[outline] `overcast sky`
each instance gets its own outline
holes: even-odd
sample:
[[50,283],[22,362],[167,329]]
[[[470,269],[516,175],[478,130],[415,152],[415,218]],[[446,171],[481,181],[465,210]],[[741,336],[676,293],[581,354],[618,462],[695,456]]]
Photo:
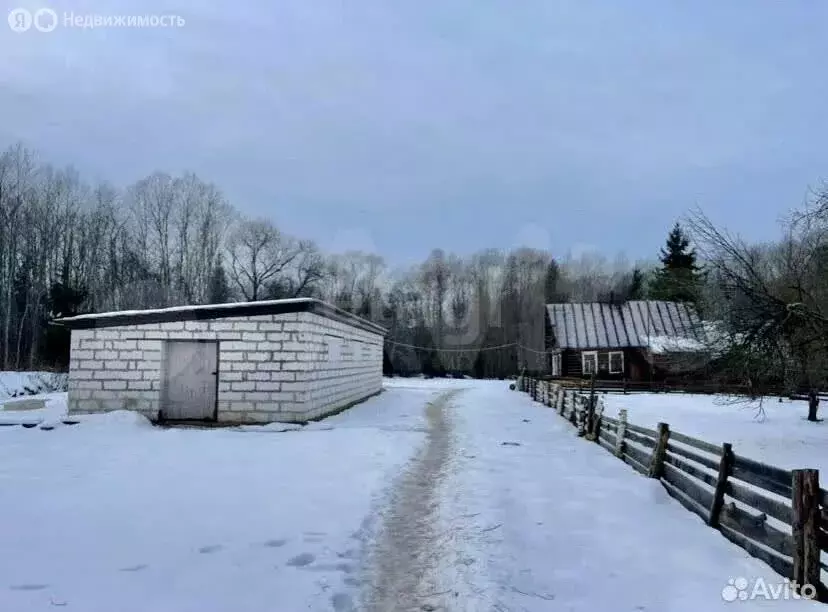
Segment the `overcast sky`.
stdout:
[[14,32],[0,20],[0,148],[21,139],[55,164],[73,164],[87,177],[125,185],[155,170],[192,171],[220,186],[237,209],[272,219],[285,231],[316,240],[325,250],[372,249],[396,264],[423,259],[434,246],[464,254],[486,247],[509,248],[519,243],[549,249],[557,255],[594,246],[611,255],[624,250],[632,259],[655,255],[673,222],[696,204],[733,230],[755,240],[774,237],[779,216],[799,203],[828,170],[827,3],[822,1],[719,0],[501,0],[275,0],[222,2],[139,0],[115,2],[92,0],[40,3],[21,0],[3,7],[49,8],[78,15],[182,15],[182,28],[131,29],[112,28]]

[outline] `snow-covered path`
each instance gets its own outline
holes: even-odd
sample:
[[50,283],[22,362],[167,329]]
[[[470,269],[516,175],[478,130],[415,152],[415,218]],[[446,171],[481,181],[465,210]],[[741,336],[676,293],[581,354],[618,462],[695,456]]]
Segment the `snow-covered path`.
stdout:
[[58,607],[86,612],[247,612],[312,610],[321,612],[446,610],[454,612],[510,611],[661,612],[736,609],[802,610],[818,605],[800,601],[722,601],[722,589],[738,577],[780,585],[780,577],[706,526],[667,495],[659,484],[642,477],[597,445],[577,438],[574,429],[553,411],[508,388],[508,382],[390,380],[383,395],[301,431],[277,433],[274,427],[222,430],[158,429],[127,413],[97,416],[63,427],[57,415],[62,396],[52,397],[48,416],[57,426],[51,430],[0,427],[0,611],[46,611]]
[[359,609],[368,612],[386,612],[390,610],[421,610],[431,604],[441,584],[440,561],[444,554],[439,531],[438,511],[440,507],[440,485],[445,474],[452,448],[452,432],[447,413],[448,404],[458,390],[444,392],[429,403],[426,412],[429,427],[426,443],[396,480],[390,493],[387,505],[383,512],[382,526],[376,539],[369,547],[363,574],[364,585]]

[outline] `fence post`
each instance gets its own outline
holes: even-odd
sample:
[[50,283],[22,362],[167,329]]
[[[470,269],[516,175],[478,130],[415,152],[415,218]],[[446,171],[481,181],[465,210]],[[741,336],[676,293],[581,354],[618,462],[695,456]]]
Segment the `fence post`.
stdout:
[[587,408],[586,421],[585,429],[588,434],[593,433],[595,414],[595,376],[594,372],[591,378],[590,391]]
[[578,415],[577,396],[575,389],[570,392],[570,404],[571,408],[570,412],[569,419],[572,425],[577,426],[577,413]]
[[593,430],[591,434],[593,442],[599,443],[601,422],[601,416],[599,413],[595,418],[593,424]]
[[616,446],[615,453],[618,457],[623,458],[626,430],[627,420],[627,410],[622,408],[619,412],[619,421],[616,438]]
[[559,386],[557,401],[557,409],[558,413],[562,416],[564,415],[565,405],[565,396],[566,392],[563,386]]
[[654,449],[649,468],[649,478],[661,478],[664,471],[664,460],[667,450],[667,446],[669,439],[670,432],[668,423],[658,423],[657,430],[658,438]]
[[722,445],[722,455],[719,466],[717,481],[712,502],[709,511],[708,524],[710,527],[717,528],[719,524],[720,513],[724,503],[724,497],[727,486],[727,480],[732,470],[733,459],[732,446],[729,442]]
[[800,469],[792,471],[792,496],[793,518],[792,532],[793,538],[793,580],[796,586],[800,588],[805,585],[810,585],[816,589],[820,590],[820,550],[818,541],[820,517],[819,500],[820,502],[819,471],[815,469]]
[[592,406],[593,412],[593,417],[591,429],[588,433],[588,438],[594,442],[599,443],[600,432],[602,416],[602,411],[597,411],[598,403],[598,398],[595,398],[595,402]]

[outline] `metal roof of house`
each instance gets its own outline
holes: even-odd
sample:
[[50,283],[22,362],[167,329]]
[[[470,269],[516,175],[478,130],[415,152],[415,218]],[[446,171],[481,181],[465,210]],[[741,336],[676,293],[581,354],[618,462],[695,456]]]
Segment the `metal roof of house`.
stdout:
[[685,341],[683,350],[699,350],[704,340],[700,319],[692,305],[686,303],[659,301],[629,301],[622,303],[563,303],[546,305],[549,319],[555,333],[558,348],[569,349],[636,348],[648,347],[655,341],[663,342],[665,338],[689,340],[696,343],[696,348],[690,348]]
[[322,301],[312,298],[295,298],[289,299],[236,303],[181,306],[160,309],[121,311],[87,314],[54,319],[53,323],[75,329],[94,328],[178,321],[210,320],[223,318],[306,312],[312,313],[345,323],[376,334],[384,335],[388,332],[384,327]]

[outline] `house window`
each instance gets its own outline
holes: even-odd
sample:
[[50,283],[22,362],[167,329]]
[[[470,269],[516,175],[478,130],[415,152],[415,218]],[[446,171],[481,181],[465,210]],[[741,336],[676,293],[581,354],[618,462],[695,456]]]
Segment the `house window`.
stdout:
[[552,376],[561,376],[561,357],[560,353],[557,354],[553,354],[552,357],[551,364]]
[[584,375],[591,375],[597,372],[597,352],[582,352],[582,371]]
[[619,374],[623,373],[624,369],[624,353],[620,351],[616,352],[609,352],[609,372],[612,374]]
[[598,352],[598,372],[607,372],[609,369],[609,360],[608,353],[604,352]]

